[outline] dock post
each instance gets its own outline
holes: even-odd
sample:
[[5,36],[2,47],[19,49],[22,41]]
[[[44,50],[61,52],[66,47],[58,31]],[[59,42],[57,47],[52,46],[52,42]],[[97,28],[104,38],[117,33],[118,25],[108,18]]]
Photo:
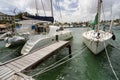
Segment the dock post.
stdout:
[[56,37],[56,41],[59,41],[58,36],[57,34]]
[[69,53],[69,58],[73,57],[72,56],[71,51],[71,45],[68,45]]

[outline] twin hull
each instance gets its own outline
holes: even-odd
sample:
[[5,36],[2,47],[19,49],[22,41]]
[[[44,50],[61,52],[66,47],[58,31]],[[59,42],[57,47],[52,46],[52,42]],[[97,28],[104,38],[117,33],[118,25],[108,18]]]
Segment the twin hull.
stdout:
[[[24,46],[21,51],[21,55],[22,53],[24,55],[36,50],[37,49],[39,49],[45,46],[53,43],[57,41],[56,39],[56,35],[58,36],[58,40],[65,40],[69,39],[73,37],[71,32],[69,30],[68,32],[61,34],[52,35],[52,36],[41,38],[41,36],[39,37],[38,35],[39,39],[37,39],[34,41],[30,40],[32,41],[28,40]],[[36,35],[35,34],[35,36],[36,36]]]

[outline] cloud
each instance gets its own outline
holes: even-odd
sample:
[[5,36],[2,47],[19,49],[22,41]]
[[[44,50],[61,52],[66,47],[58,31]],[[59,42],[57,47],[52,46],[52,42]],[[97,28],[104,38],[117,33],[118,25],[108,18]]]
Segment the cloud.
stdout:
[[[62,11],[63,17],[64,19],[63,20],[67,22],[69,22],[69,21],[73,22],[78,21],[76,22],[84,21],[93,20],[95,15],[96,15],[97,9],[98,0],[80,0],[75,3],[80,5],[77,6],[77,8],[75,8],[73,12],[70,12],[72,13],[68,15],[68,12]],[[120,0],[103,0],[103,10],[101,12],[101,19],[104,20],[119,18],[120,14]],[[69,0],[65,0],[68,2],[64,4],[66,6],[70,4]],[[111,14],[111,6],[112,8],[112,15]],[[103,15],[103,11],[104,13],[105,15]],[[105,18],[103,17],[105,16]],[[114,16],[112,17],[110,16]]]
[[[61,9],[62,17],[64,22],[75,22],[75,21],[77,22],[89,20],[93,20],[95,15],[96,15],[97,9],[98,0],[53,0],[53,4],[54,16],[56,20],[61,21],[62,21],[60,17],[60,12],[58,4],[58,1]],[[36,13],[36,9],[35,0],[18,0],[20,1],[16,0],[0,0],[0,11],[5,13],[12,14],[13,14],[13,10],[16,8],[17,8],[17,12],[22,11],[26,11],[32,14],[35,14]],[[107,19],[118,18],[120,15],[120,0],[103,0],[103,9],[101,15],[101,19],[104,19],[103,11],[105,15],[105,19]],[[50,0],[42,0],[44,7],[46,15],[49,16],[51,16],[51,7]],[[37,7],[39,11],[39,15],[45,15],[44,12],[43,7],[41,1],[41,0],[36,0],[37,2]],[[111,8],[112,10],[112,16],[114,17],[111,17]]]

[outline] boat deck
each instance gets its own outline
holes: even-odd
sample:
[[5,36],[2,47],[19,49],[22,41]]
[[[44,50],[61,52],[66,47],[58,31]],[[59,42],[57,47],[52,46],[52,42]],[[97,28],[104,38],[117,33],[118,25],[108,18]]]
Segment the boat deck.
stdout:
[[[101,30],[98,32],[96,32],[93,30],[89,31],[85,31],[87,32],[83,33],[83,36],[90,40],[97,41],[104,41],[110,39],[112,36],[112,34],[108,32],[105,32]],[[99,37],[98,35],[99,32]]]

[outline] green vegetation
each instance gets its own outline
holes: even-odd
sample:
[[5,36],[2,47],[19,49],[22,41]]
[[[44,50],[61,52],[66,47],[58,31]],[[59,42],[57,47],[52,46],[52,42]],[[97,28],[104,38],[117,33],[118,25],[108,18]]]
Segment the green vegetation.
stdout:
[[23,20],[22,15],[24,14],[22,12],[18,13],[15,17],[17,19]]

